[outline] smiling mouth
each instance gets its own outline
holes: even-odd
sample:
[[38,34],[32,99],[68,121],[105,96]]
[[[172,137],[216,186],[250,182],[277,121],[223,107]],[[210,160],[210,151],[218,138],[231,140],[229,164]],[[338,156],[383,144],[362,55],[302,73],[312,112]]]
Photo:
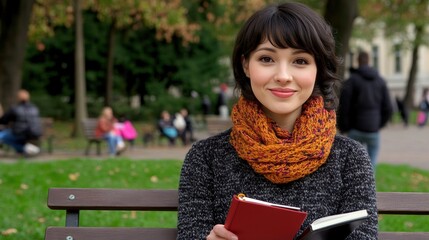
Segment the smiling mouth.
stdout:
[[291,89],[270,89],[271,93],[275,96],[281,98],[288,98],[292,96],[297,92]]

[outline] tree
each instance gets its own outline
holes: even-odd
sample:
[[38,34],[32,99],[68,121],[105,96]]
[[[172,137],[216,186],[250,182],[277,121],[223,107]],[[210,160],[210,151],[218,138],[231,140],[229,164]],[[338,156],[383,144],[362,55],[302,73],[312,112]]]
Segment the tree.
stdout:
[[0,0],[0,87],[0,102],[5,110],[8,108],[15,102],[15,94],[21,86],[22,80],[22,66],[24,61],[27,42],[27,34],[34,0]]
[[[324,16],[327,22],[332,26],[336,43],[336,53],[339,58],[345,59],[346,55],[349,51],[349,43],[352,33],[353,26],[354,22],[358,15],[358,0],[327,0],[325,12]],[[341,65],[338,72],[339,76],[344,77],[344,65]]]
[[385,36],[391,39],[400,39],[401,48],[411,50],[411,65],[408,76],[405,95],[403,101],[407,107],[413,107],[414,101],[414,95],[419,55],[419,48],[423,45],[429,44],[427,35],[428,35],[427,29],[429,24],[427,20],[429,17],[429,0],[411,0],[407,1],[401,0],[389,0],[383,1],[367,0],[362,3],[362,7],[366,10],[361,12],[365,22],[365,28],[375,27],[376,28],[381,26],[384,30]]
[[75,130],[72,134],[72,136],[81,136],[83,132],[82,129],[83,128],[81,122],[87,118],[86,93],[85,68],[84,47],[83,22],[81,6],[81,0],[74,0],[73,3],[74,14],[75,38],[75,120],[75,125]]
[[143,1],[133,0],[129,1],[117,0],[98,0],[90,3],[89,7],[97,13],[101,21],[109,24],[107,54],[106,78],[104,100],[104,104],[110,106],[112,103],[112,94],[114,66],[115,39],[118,31],[124,31],[135,30],[146,27],[156,29],[156,35],[157,39],[171,42],[174,35],[180,36],[184,45],[198,40],[193,33],[199,28],[198,24],[188,22],[186,16],[186,10],[181,4],[180,0],[171,1],[167,0],[149,1]]

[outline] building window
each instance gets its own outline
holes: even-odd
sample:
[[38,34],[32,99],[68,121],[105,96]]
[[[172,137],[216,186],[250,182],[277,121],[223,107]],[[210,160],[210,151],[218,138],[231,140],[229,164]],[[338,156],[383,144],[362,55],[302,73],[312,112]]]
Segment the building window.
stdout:
[[378,46],[374,45],[372,47],[372,64],[375,69],[379,70],[379,50]]
[[400,73],[402,72],[401,55],[401,48],[399,44],[396,44],[394,47],[395,61],[394,59],[395,63],[395,73]]

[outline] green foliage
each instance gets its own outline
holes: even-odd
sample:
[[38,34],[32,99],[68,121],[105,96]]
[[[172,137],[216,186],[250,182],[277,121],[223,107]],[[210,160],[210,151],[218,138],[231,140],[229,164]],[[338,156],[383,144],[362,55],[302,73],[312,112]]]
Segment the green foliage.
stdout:
[[58,120],[67,120],[72,118],[73,114],[73,104],[70,103],[68,97],[55,97],[48,95],[38,93],[40,94],[33,94],[31,99],[34,104],[39,107],[41,116],[46,117],[51,117]]
[[[136,30],[126,29],[117,33],[116,40],[113,85],[113,108],[120,110],[120,114],[136,118],[153,119],[157,117],[161,109],[173,105],[178,108],[193,102],[195,111],[199,111],[199,103],[192,94],[196,92],[198,96],[211,95],[213,87],[226,80],[229,76],[228,67],[219,60],[223,58],[222,44],[213,33],[204,28],[198,33],[199,42],[183,45],[181,37],[173,36],[170,42],[156,39],[156,28],[144,27]],[[23,86],[40,95],[50,95],[37,101],[42,111],[47,116],[63,119],[69,118],[70,108],[74,109],[74,36],[72,28],[56,27],[54,36],[37,43],[29,44],[26,62],[24,68],[24,81]],[[99,112],[103,105],[105,87],[108,23],[101,22],[94,11],[86,11],[84,14],[86,83],[87,87],[88,113],[90,117],[98,116]],[[138,110],[129,107],[130,96],[140,95],[142,107]],[[177,105],[178,98],[167,96],[170,88],[177,88],[182,104]],[[68,99],[66,108],[61,108],[64,99]],[[152,102],[153,98],[161,102]]]

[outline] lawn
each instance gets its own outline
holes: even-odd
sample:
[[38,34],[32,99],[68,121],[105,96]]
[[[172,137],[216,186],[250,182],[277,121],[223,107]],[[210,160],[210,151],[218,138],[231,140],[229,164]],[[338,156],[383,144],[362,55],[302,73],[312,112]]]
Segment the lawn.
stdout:
[[[32,239],[43,239],[46,226],[56,225],[60,226],[64,225],[64,212],[49,210],[46,206],[47,191],[49,187],[93,187],[138,189],[145,188],[177,188],[182,161],[173,160],[151,161],[138,161],[125,159],[92,160],[86,159],[72,159],[52,162],[34,162],[22,160],[15,163],[0,163],[0,212],[2,216],[0,224],[1,239],[27,240]],[[99,211],[93,211],[84,213],[81,220],[81,225],[92,226],[153,226],[175,227],[177,214],[171,213],[120,212],[116,213]],[[382,164],[377,167],[377,185],[378,191],[418,191],[425,192],[429,191],[429,171],[424,171],[405,166],[394,166]],[[414,216],[410,217],[380,216],[380,228],[384,231],[429,231],[429,217]]]

